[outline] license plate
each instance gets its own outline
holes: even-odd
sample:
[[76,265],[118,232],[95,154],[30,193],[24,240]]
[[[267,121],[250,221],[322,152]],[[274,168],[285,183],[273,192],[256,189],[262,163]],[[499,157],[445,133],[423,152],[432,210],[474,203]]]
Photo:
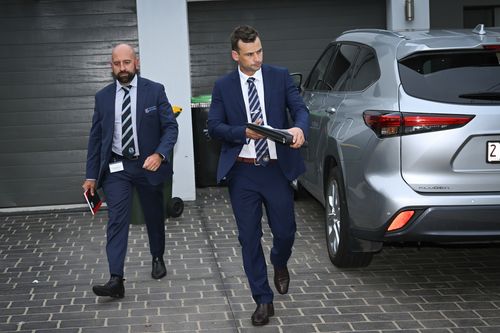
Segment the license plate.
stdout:
[[490,163],[500,163],[500,141],[488,141],[487,144],[487,162]]

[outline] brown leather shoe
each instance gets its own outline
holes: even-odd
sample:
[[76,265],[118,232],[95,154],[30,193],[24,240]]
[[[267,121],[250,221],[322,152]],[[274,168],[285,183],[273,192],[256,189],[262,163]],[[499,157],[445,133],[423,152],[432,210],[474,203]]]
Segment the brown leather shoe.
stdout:
[[286,294],[288,291],[289,284],[290,282],[290,278],[288,270],[286,266],[283,268],[279,269],[275,267],[274,268],[275,272],[274,273],[274,281],[276,289],[280,294]]
[[273,316],[274,314],[274,308],[272,303],[267,303],[269,304],[258,304],[256,309],[251,317],[252,325],[256,326],[260,326],[265,325],[270,322],[269,321],[269,317]]

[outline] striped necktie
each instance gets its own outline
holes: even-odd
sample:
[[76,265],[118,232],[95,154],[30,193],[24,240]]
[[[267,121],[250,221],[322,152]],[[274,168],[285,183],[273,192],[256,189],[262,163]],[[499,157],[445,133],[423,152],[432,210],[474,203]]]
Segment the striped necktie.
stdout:
[[122,153],[124,157],[129,158],[134,157],[135,151],[135,146],[133,132],[132,116],[131,109],[131,105],[130,90],[132,86],[122,87],[124,91],[124,95],[122,105],[121,119],[122,125]]
[[[263,117],[257,90],[254,83],[255,78],[251,77],[247,79],[248,85],[248,93],[249,105],[251,120],[254,124],[258,119],[261,119],[263,125]],[[270,158],[269,155],[268,143],[266,138],[255,140],[256,160],[256,164],[264,166],[268,164]]]

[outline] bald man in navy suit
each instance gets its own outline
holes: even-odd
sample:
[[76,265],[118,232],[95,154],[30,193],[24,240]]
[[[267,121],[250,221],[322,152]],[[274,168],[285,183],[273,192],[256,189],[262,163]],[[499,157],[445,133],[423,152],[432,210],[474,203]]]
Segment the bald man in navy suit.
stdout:
[[111,65],[114,82],[97,93],[95,97],[95,106],[89,138],[86,169],[86,179],[82,186],[85,191],[90,190],[92,194],[99,188],[103,188],[108,208],[108,216],[106,252],[109,266],[110,278],[106,284],[92,286],[95,295],[123,298],[125,293],[124,284],[124,264],[127,248],[133,189],[137,191],[144,215],[152,258],[152,278],[160,279],[167,274],[163,257],[165,246],[165,221],[163,202],[163,184],[172,174],[172,166],[169,160],[178,136],[178,127],[163,85],[138,76],[139,60],[133,48],[125,43],[113,47]]
[[[287,293],[290,280],[287,264],[292,252],[296,228],[294,212],[293,191],[290,183],[306,170],[298,149],[304,144],[309,122],[309,113],[298,91],[286,69],[262,64],[263,52],[258,32],[250,26],[239,26],[231,34],[232,56],[233,60],[238,63],[238,69],[219,79],[215,84],[212,95],[212,101],[208,117],[208,128],[210,136],[223,142],[220,155],[217,174],[218,181],[227,180],[231,202],[239,233],[238,237],[241,245],[244,269],[257,307],[251,318],[252,324],[258,326],[268,324],[270,316],[274,316],[273,293],[268,282],[266,263],[261,244],[262,231],[261,222],[264,205],[270,228],[273,234],[273,246],[269,257],[274,267],[274,283],[277,291],[281,294]],[[289,146],[274,143],[246,127],[248,122],[270,126],[274,128],[287,129],[293,136],[293,144]]]

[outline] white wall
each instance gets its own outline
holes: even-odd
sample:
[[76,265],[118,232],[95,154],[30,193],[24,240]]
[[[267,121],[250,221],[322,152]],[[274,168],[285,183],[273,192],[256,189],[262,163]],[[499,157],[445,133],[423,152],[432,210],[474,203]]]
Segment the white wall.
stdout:
[[195,200],[195,185],[193,143],[191,116],[191,95],[190,62],[187,5],[186,0],[137,0],[137,11],[140,63],[141,75],[154,81],[162,83],[165,87],[170,103],[182,107],[183,111],[177,118],[179,125],[179,137],[174,152],[173,164],[174,172],[172,196],[177,196],[185,200]]
[[406,20],[405,11],[405,6],[406,0],[386,0],[387,18],[387,29],[396,31],[407,30],[426,30],[430,28],[430,21],[429,0],[413,0],[414,6],[414,18],[412,21]]

